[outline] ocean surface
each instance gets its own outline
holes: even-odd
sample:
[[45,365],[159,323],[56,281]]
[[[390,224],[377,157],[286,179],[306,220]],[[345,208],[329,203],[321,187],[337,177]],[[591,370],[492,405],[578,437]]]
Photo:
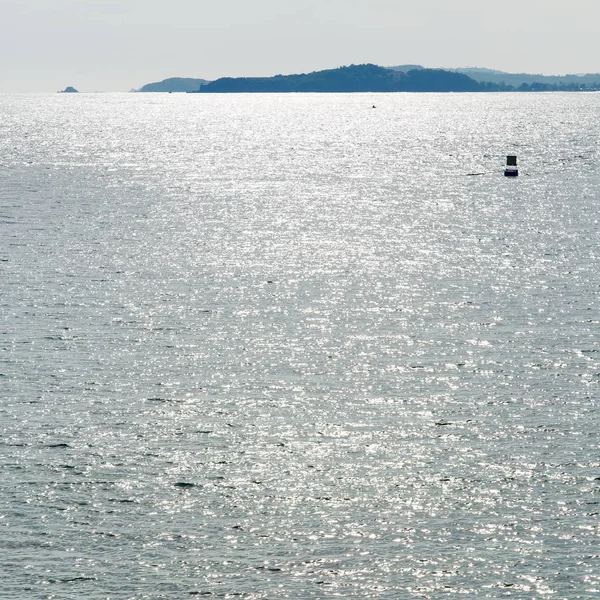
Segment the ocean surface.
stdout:
[[[177,599],[190,597],[264,599],[599,598],[600,589],[600,94],[488,94],[156,95],[152,94],[0,95],[0,597],[4,599]],[[508,153],[518,154],[520,177],[504,178],[502,170]]]

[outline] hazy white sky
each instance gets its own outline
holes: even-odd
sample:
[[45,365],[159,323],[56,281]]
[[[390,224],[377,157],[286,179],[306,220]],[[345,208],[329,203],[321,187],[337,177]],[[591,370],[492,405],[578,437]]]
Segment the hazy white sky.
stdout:
[[123,91],[172,76],[197,77],[213,79],[223,76],[264,76],[311,71],[355,63],[371,62],[385,66],[412,63],[433,67],[481,66],[515,72],[532,72],[549,74],[600,72],[600,0],[514,0],[505,2],[482,0],[235,0],[0,0],[0,91],[55,91],[71,85],[82,91]]

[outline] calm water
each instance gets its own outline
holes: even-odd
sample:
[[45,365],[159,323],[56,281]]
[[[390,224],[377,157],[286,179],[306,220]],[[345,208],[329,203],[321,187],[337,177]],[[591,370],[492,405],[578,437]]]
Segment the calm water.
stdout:
[[[600,596],[600,124],[599,94],[462,95],[55,95],[0,96],[0,596],[4,599],[145,599],[201,597],[258,599],[503,597],[586,599]],[[519,154],[521,176],[515,181],[501,176],[506,153]]]

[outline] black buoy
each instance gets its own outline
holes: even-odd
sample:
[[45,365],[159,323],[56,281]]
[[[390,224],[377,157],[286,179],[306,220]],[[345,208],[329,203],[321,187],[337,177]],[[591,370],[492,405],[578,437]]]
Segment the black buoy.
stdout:
[[506,167],[504,171],[504,175],[508,177],[514,177],[518,176],[517,159],[517,155],[507,155]]

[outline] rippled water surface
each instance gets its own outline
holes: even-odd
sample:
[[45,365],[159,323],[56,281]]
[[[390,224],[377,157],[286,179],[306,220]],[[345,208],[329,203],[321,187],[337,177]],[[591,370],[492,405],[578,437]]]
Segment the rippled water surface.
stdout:
[[[258,599],[503,597],[579,599],[600,597],[600,450],[599,446],[600,320],[600,95],[554,94],[163,95],[58,95],[0,96],[0,597],[8,599],[143,599],[209,597]],[[521,176],[511,180],[501,175],[506,153],[518,153]]]

